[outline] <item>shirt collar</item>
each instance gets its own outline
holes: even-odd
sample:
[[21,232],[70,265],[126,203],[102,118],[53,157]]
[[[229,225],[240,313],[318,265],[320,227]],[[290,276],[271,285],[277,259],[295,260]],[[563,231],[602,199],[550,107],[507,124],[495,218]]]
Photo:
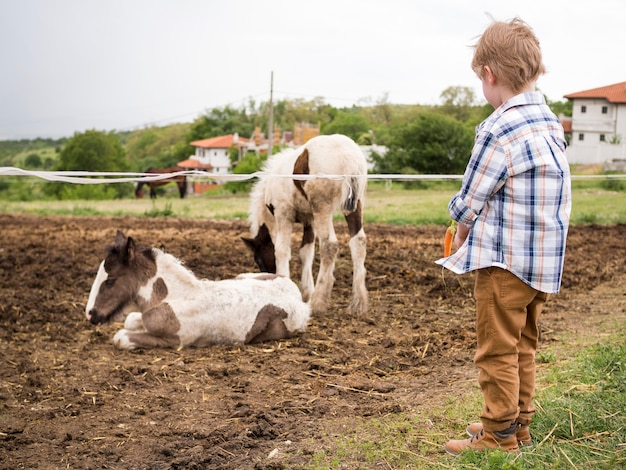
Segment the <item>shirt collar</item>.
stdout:
[[532,91],[519,94],[514,96],[500,105],[491,115],[476,127],[476,134],[488,123],[494,122],[504,113],[508,110],[517,106],[546,104],[542,92],[538,91]]
[[498,114],[502,113],[513,107],[524,105],[538,105],[545,104],[545,100],[542,92],[538,91],[534,91],[530,92],[527,92],[516,95],[511,98],[503,103],[499,108],[495,110]]

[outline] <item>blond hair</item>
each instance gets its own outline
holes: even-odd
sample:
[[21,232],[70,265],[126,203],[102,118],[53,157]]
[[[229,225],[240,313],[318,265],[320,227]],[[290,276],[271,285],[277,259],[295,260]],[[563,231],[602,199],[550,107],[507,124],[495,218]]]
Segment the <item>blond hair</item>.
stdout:
[[503,85],[509,88],[514,92],[519,92],[529,84],[536,82],[540,75],[544,74],[546,70],[542,60],[542,55],[539,41],[530,27],[522,20],[516,17],[506,22],[496,21],[489,25],[474,46],[474,53],[471,65],[473,71],[482,79],[485,72],[484,67],[489,66],[495,78]]

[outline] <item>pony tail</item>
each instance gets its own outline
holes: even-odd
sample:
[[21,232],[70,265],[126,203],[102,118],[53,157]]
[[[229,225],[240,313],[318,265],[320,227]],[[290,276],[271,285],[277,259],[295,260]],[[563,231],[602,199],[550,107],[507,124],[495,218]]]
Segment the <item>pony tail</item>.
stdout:
[[354,212],[356,209],[358,200],[360,196],[360,180],[356,177],[352,177],[348,180],[344,180],[342,207],[343,210],[347,212]]

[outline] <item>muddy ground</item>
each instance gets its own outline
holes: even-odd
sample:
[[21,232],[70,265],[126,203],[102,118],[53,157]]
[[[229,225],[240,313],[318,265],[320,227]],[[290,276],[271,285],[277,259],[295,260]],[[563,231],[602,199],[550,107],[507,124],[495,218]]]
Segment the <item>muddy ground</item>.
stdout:
[[[151,469],[198,468],[302,468],[316,452],[332,448],[332,436],[361,419],[402,412],[408,414],[441,402],[441,396],[460,392],[459,384],[473,383],[477,374],[471,362],[475,344],[471,275],[460,277],[445,272],[432,262],[441,254],[442,227],[366,226],[369,248],[367,263],[371,308],[366,316],[356,319],[346,314],[351,278],[349,251],[342,243],[331,310],[323,316],[313,318],[307,333],[290,340],[249,346],[235,345],[198,349],[117,351],[109,341],[120,324],[95,327],[84,319],[84,306],[106,243],[112,243],[116,229],[122,229],[141,243],[160,247],[180,258],[200,277],[218,280],[256,269],[239,237],[248,233],[244,222],[134,218],[69,218],[0,214],[0,469],[33,468],[128,468]],[[597,325],[626,308],[626,226],[604,227],[572,227],[562,292],[548,303],[542,322],[542,346],[575,335],[593,335]],[[450,423],[429,423],[446,435]],[[294,279],[299,277],[299,263],[292,261]],[[344,228],[337,226],[342,242],[347,241]]]

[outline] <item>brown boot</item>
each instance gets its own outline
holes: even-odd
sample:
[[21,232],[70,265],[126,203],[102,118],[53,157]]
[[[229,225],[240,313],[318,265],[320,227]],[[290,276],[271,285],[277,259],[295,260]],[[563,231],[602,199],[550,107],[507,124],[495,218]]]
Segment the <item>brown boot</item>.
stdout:
[[452,455],[457,456],[465,450],[482,451],[496,449],[500,449],[506,452],[519,452],[518,442],[514,433],[509,436],[504,438],[500,438],[495,434],[481,429],[480,432],[468,439],[460,440],[449,440],[444,446],[445,451]]
[[[520,423],[517,423],[516,434],[515,434],[520,446],[532,446],[532,441],[529,429],[529,425]],[[477,422],[475,423],[470,423],[466,429],[466,433],[471,437],[477,435],[483,428],[482,422]]]

